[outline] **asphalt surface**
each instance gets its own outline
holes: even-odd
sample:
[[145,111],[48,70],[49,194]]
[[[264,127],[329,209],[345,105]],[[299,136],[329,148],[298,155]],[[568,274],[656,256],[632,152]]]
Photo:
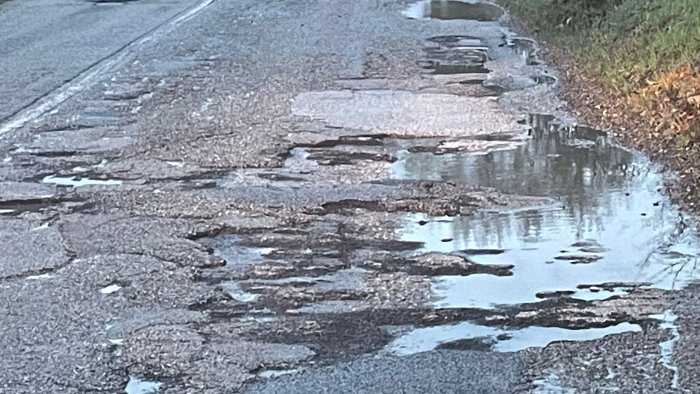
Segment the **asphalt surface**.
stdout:
[[[221,0],[212,2],[143,0],[105,4],[74,0],[18,1],[0,4],[0,91],[4,100],[0,112],[0,230],[0,326],[0,393],[268,393],[321,393],[698,392],[697,334],[696,239],[693,219],[685,217],[659,192],[663,177],[642,157],[611,145],[602,135],[575,126],[547,137],[553,119],[570,126],[574,120],[557,94],[556,72],[536,57],[534,42],[516,40],[505,15],[497,21],[414,19],[421,9],[402,1],[359,0],[350,2]],[[479,304],[478,289],[504,289],[496,306]],[[458,298],[443,297],[456,287]]]
[[128,45],[197,3],[197,0],[166,1],[138,1],[128,5],[117,2],[45,0],[30,0],[6,3],[0,10],[0,22],[4,34],[0,38],[0,93],[3,99],[0,111],[0,120],[4,120],[70,81],[105,59],[115,54]]

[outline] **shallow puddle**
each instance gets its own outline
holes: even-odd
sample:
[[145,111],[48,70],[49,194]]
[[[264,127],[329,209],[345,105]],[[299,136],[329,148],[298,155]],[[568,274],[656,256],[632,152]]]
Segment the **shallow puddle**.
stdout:
[[599,339],[607,335],[629,332],[638,332],[643,331],[639,325],[627,323],[621,323],[613,326],[602,328],[570,329],[555,327],[531,327],[515,330],[509,330],[492,327],[481,326],[468,322],[464,322],[457,324],[423,328],[418,328],[398,337],[388,345],[388,349],[393,353],[399,355],[408,355],[432,350],[441,345],[469,339],[477,339],[485,345],[487,349],[499,352],[514,352],[533,347],[544,347],[551,343],[559,341],[582,341]]
[[505,14],[503,9],[493,4],[481,2],[453,1],[444,0],[437,0],[433,1],[422,1],[414,4],[404,11],[403,15],[409,18],[416,19],[431,18],[435,19],[450,20],[460,19],[464,20],[487,21],[496,21]]
[[673,362],[674,345],[679,341],[680,337],[678,326],[676,324],[677,317],[672,311],[668,310],[661,314],[655,315],[651,315],[650,318],[660,321],[660,328],[668,331],[671,336],[671,338],[659,344],[661,356],[659,361],[663,364],[662,365],[673,373],[672,384],[672,389],[678,389],[679,378],[677,366]]
[[507,45],[510,48],[528,65],[534,65],[539,63],[537,56],[538,47],[535,41],[527,38],[515,37],[508,40]]
[[[588,300],[618,296],[637,286],[677,289],[697,277],[696,262],[700,250],[696,238],[683,231],[688,224],[679,219],[680,212],[661,195],[662,178],[653,165],[641,156],[613,145],[603,133],[585,128],[559,130],[549,122],[550,118],[534,118],[532,140],[514,149],[493,151],[485,155],[473,155],[465,153],[437,155],[404,151],[393,166],[394,178],[439,180],[494,188],[507,194],[552,197],[556,203],[514,211],[490,211],[471,216],[435,218],[420,214],[407,215],[400,231],[402,241],[424,242],[423,252],[432,251],[464,255],[479,264],[508,264],[514,266],[512,276],[498,277],[490,275],[446,276],[434,278],[433,287],[439,307],[470,307],[487,308],[533,302],[552,296],[568,296]],[[482,254],[479,250],[503,250],[497,254]]]
[[212,249],[213,253],[222,259],[226,262],[226,267],[232,269],[243,269],[254,264],[261,263],[265,258],[265,256],[273,252],[275,248],[265,248],[249,247],[241,244],[241,239],[234,235],[225,235],[227,234],[211,238],[205,238],[197,240],[205,246]]
[[130,376],[130,378],[124,391],[128,394],[154,394],[159,392],[162,383],[142,380],[134,376]]
[[260,378],[267,379],[273,379],[282,376],[294,374],[301,372],[301,369],[290,369],[288,370],[266,370],[262,371],[257,374]]
[[71,177],[48,176],[42,179],[42,183],[55,184],[55,185],[64,186],[80,187],[85,186],[117,186],[122,184],[121,180],[108,179],[104,180],[98,179],[92,179],[84,177],[79,177],[75,176]]
[[259,296],[256,294],[244,291],[238,283],[234,282],[227,282],[219,285],[233,300],[244,303],[251,302],[255,301]]
[[426,69],[431,69],[435,75],[472,74],[485,74],[491,71],[483,66],[488,59],[488,47],[478,38],[470,36],[439,36],[428,39],[431,46],[425,49],[426,55],[426,60],[418,65]]

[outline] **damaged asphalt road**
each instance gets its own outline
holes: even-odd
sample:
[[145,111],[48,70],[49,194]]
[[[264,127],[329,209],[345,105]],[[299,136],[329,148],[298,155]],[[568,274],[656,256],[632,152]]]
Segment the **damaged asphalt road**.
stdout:
[[[606,133],[577,125],[558,96],[557,74],[537,56],[537,43],[508,29],[509,16],[495,4],[359,0],[351,2],[265,1],[163,2],[143,0],[107,4],[54,0],[51,7],[77,10],[99,29],[111,29],[97,13],[158,14],[137,44],[123,54],[109,55],[86,77],[73,68],[51,61],[65,76],[48,78],[43,87],[19,88],[29,83],[7,73],[0,82],[2,97],[8,97],[0,139],[0,320],[1,327],[0,393],[59,393],[476,392],[699,392],[697,257],[700,251],[695,222],[672,205],[663,194],[664,175],[642,155],[617,146]],[[23,66],[42,66],[30,51],[15,50],[1,60],[19,75]],[[0,4],[0,17],[30,14],[38,5],[32,1]],[[109,22],[132,33],[133,17]],[[47,88],[56,78],[67,81],[61,90]]]

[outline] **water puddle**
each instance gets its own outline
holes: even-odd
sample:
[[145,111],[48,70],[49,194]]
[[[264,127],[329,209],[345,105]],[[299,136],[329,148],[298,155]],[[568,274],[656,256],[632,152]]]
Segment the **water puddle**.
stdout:
[[504,15],[504,10],[496,5],[491,3],[443,0],[436,0],[434,1],[423,1],[413,4],[403,12],[403,15],[412,19],[423,19],[427,18],[447,20],[456,20],[492,21],[496,21]]
[[506,45],[518,55],[520,56],[527,65],[532,65],[539,64],[539,60],[537,55],[538,47],[535,41],[527,38],[517,37],[513,37],[507,41]]
[[46,273],[44,274],[43,274],[28,276],[25,278],[28,280],[42,280],[51,279],[52,277],[50,274]]
[[158,393],[163,383],[150,381],[142,380],[134,376],[130,376],[130,378],[124,391],[128,394],[151,394]]
[[105,294],[110,294],[114,293],[118,291],[122,288],[120,285],[116,284],[112,284],[112,285],[107,286],[99,290],[100,293]]
[[226,261],[226,267],[233,269],[244,268],[248,266],[262,262],[265,258],[265,256],[277,250],[273,248],[264,248],[248,247],[240,243],[240,238],[234,235],[222,235],[212,238],[204,238],[197,241],[213,250],[215,255]]
[[259,296],[256,294],[244,291],[238,283],[234,282],[227,282],[219,285],[233,300],[244,303],[251,302],[255,301]]
[[[398,355],[408,355],[432,350],[450,343],[457,343],[475,339],[486,345],[487,350],[499,352],[516,352],[527,348],[538,347],[544,347],[554,342],[565,341],[586,341],[599,339],[608,335],[629,332],[641,332],[642,328],[638,325],[624,322],[613,326],[601,328],[570,329],[555,327],[540,327],[534,326],[516,330],[510,330],[493,327],[482,326],[469,322],[463,322],[458,324],[421,328],[415,329],[394,339],[388,346],[389,351]],[[474,347],[474,342],[468,342],[470,348]],[[458,346],[452,346],[449,348],[458,348]]]
[[267,379],[271,379],[276,378],[282,376],[295,374],[301,372],[301,369],[290,369],[288,370],[265,370],[257,374],[260,378]]
[[670,310],[658,315],[651,315],[650,318],[660,321],[660,328],[663,329],[668,330],[671,335],[670,339],[659,344],[661,356],[660,361],[664,367],[673,372],[672,387],[674,389],[678,389],[679,378],[678,373],[678,369],[673,362],[673,353],[675,344],[680,340],[680,334],[677,326],[675,323],[678,317]]
[[[538,301],[543,298],[560,295],[589,300],[619,296],[636,287],[647,286],[665,289],[677,289],[697,277],[698,241],[684,230],[688,224],[678,217],[680,212],[661,195],[662,178],[653,165],[642,156],[612,145],[604,133],[584,128],[560,129],[546,117],[532,119],[532,140],[513,149],[497,150],[481,156],[464,153],[436,155],[430,153],[404,151],[392,168],[393,176],[400,179],[438,180],[489,187],[510,194],[549,197],[558,200],[556,204],[513,211],[491,211],[469,216],[434,218],[421,214],[407,215],[399,232],[403,241],[423,242],[422,252],[456,253],[467,257],[479,264],[508,264],[514,267],[512,276],[498,277],[491,275],[443,276],[434,278],[433,287],[439,307],[467,307],[490,308]],[[503,250],[497,254],[477,253],[481,250]]]
[[438,75],[469,74],[483,74],[491,72],[483,66],[488,59],[488,47],[480,39],[470,36],[442,36],[434,37],[428,40],[431,46],[425,49],[427,59],[419,64],[423,68],[433,70],[433,74]]
[[75,176],[71,177],[48,176],[42,179],[42,183],[55,184],[55,185],[64,186],[78,187],[87,186],[117,186],[123,183],[121,180],[109,179],[102,180],[100,179],[91,179],[91,178]]

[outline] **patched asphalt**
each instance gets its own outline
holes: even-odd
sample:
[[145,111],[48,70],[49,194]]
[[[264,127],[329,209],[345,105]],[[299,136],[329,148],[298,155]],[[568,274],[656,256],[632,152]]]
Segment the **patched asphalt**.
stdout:
[[[697,287],[689,284],[695,275],[694,221],[676,210],[655,187],[663,179],[645,159],[616,146],[598,132],[575,126],[557,92],[556,71],[541,63],[534,42],[520,39],[508,27],[507,15],[496,21],[431,19],[406,2],[366,0],[328,3],[253,1],[96,3],[64,0],[16,2],[0,4],[2,46],[0,89],[8,100],[0,119],[44,99],[56,104],[35,113],[0,137],[0,270],[0,296],[6,312],[2,316],[0,393],[123,392],[145,382],[165,393],[288,392],[292,393],[553,392],[696,392]],[[490,283],[505,289],[500,304],[484,306],[470,291]],[[104,57],[109,67],[86,79],[79,72]],[[145,39],[121,55],[108,55],[141,36]],[[56,87],[65,83],[71,94],[58,101]],[[548,287],[559,275],[566,288]],[[599,234],[614,234],[616,239],[590,240]],[[409,340],[402,354],[395,346]]]

